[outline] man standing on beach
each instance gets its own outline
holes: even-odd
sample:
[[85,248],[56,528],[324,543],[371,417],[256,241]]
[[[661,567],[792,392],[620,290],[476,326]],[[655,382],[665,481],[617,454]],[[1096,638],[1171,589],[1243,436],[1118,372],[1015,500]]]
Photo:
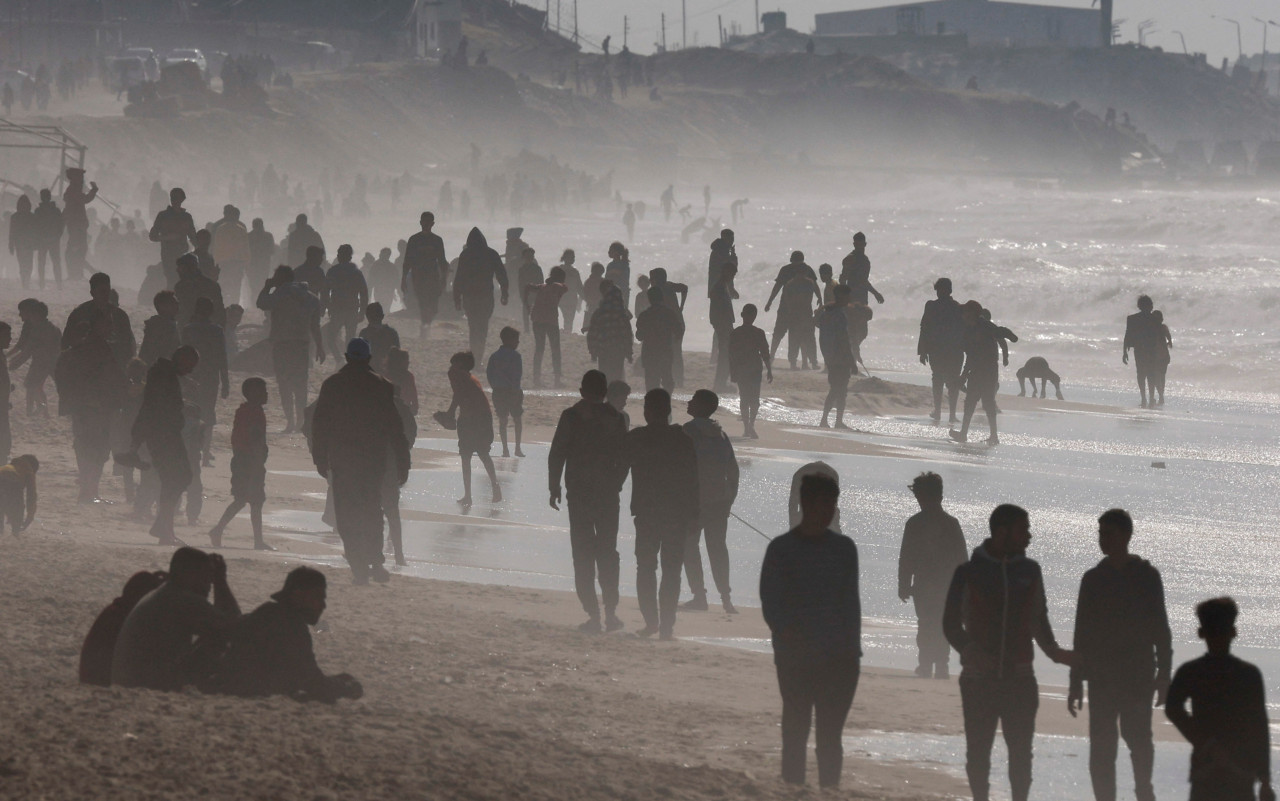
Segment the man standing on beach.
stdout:
[[702,564],[700,543],[705,532],[707,554],[714,582],[726,614],[738,613],[731,601],[730,566],[727,539],[728,520],[739,489],[739,467],[729,437],[711,417],[718,409],[719,397],[708,389],[698,389],[687,404],[687,412],[692,418],[682,426],[693,443],[697,458],[699,494],[699,518],[691,524],[684,546],[684,561],[686,576],[693,598],[681,605],[681,609],[692,611],[708,611],[707,592]]
[[[644,397],[644,414],[646,424],[627,433],[625,459],[632,476],[631,512],[635,518],[638,601],[646,624],[638,634],[645,638],[657,633],[664,640],[672,640],[681,585],[684,543],[690,526],[696,525],[699,515],[699,482],[697,458],[692,441],[680,426],[668,424],[671,413],[671,396],[665,389],[652,389]],[[660,559],[662,574],[660,587],[657,574]]]
[[177,267],[177,258],[190,251],[189,245],[195,245],[196,230],[192,216],[182,207],[186,197],[183,188],[175,187],[170,192],[170,206],[160,211],[157,215],[149,234],[150,241],[159,243],[161,247],[161,260],[166,280],[166,288],[173,289],[178,280]]
[[820,786],[831,789],[839,785],[843,759],[842,732],[860,679],[861,619],[858,554],[853,540],[830,529],[839,498],[839,484],[828,475],[805,475],[800,485],[801,520],[796,528],[774,539],[767,548],[761,572],[760,593],[763,616],[771,631],[776,670],[782,699],[782,779],[791,784],[805,784],[807,746],[811,722],[816,716],[816,753]]
[[66,270],[68,280],[82,280],[87,265],[89,220],[86,207],[97,197],[98,188],[96,183],[90,181],[90,187],[87,191],[84,186],[85,170],[78,167],[70,167],[65,172],[68,183],[63,196],[64,203],[63,216],[67,238],[65,253]]
[[942,618],[950,582],[956,568],[965,562],[968,556],[966,543],[959,522],[942,509],[943,483],[941,476],[930,471],[918,475],[909,487],[922,510],[907,521],[900,550],[898,577],[898,594],[902,603],[913,599],[918,621],[917,643],[919,654],[916,676],[923,678],[945,679],[949,677],[950,648],[942,628]]
[[468,320],[470,350],[478,365],[482,363],[486,348],[489,323],[494,310],[494,282],[500,289],[500,303],[505,306],[509,299],[509,284],[507,272],[497,251],[489,247],[483,233],[477,228],[473,228],[469,234],[465,247],[459,256],[453,288],[453,297],[456,309],[463,312]]
[[930,416],[935,421],[940,421],[943,390],[947,391],[951,423],[957,422],[956,410],[960,389],[960,376],[964,360],[964,325],[960,305],[952,296],[952,280],[943,276],[933,284],[938,298],[926,302],[920,325],[920,335],[917,352],[921,363],[931,367],[934,408]]
[[871,265],[866,253],[867,239],[864,233],[858,232],[853,235],[853,249],[842,261],[842,270],[839,283],[849,286],[852,291],[851,301],[868,306],[868,295],[873,295],[880,304],[884,304],[884,297],[870,284],[869,277]]
[[[435,221],[434,213],[428,211],[421,214],[420,219],[421,230],[407,239],[404,257],[401,285],[402,296],[408,298],[411,292],[417,300],[421,335],[425,337],[438,311],[440,297],[444,288],[449,263],[442,238],[433,232]],[[386,305],[391,305],[388,298]]]
[[990,537],[975,550],[970,560],[956,569],[947,597],[942,624],[948,641],[961,655],[962,672],[960,684],[967,747],[966,770],[974,801],[989,801],[991,753],[997,726],[1002,729],[1007,746],[1012,801],[1028,801],[1032,778],[1032,749],[1039,695],[1034,669],[1034,647],[1036,643],[1055,663],[1072,665],[1073,655],[1059,647],[1049,621],[1043,578],[1039,564],[1024,555],[1031,541],[1029,514],[1019,506],[1003,504],[995,508],[989,518]]
[[1148,295],[1141,295],[1137,301],[1139,312],[1127,316],[1123,347],[1122,362],[1127,365],[1129,361],[1129,351],[1133,351],[1138,385],[1140,390],[1141,407],[1155,406],[1155,386],[1151,376],[1159,345],[1159,338],[1163,338],[1163,331],[1153,318],[1154,303]]
[[580,391],[582,400],[562,413],[551,444],[548,458],[550,506],[558,510],[561,497],[561,476],[563,472],[566,487],[576,589],[580,602],[590,618],[578,628],[588,634],[602,631],[599,601],[595,591],[597,571],[605,610],[604,631],[616,631],[624,626],[617,616],[620,562],[617,547],[619,520],[619,497],[626,470],[622,458],[626,440],[626,426],[622,414],[606,402],[607,377],[599,370],[590,370],[583,375]]
[[996,395],[999,383],[1001,340],[1017,341],[1017,337],[1006,328],[999,327],[983,316],[984,309],[978,301],[970,300],[961,307],[965,329],[964,338],[965,361],[962,376],[965,387],[965,398],[963,420],[959,431],[952,429],[948,434],[953,440],[963,443],[968,441],[968,434],[973,416],[980,401],[987,419],[990,433],[987,441],[989,445],[998,445]]
[[293,268],[281,265],[275,272],[274,276],[266,281],[257,299],[257,307],[267,313],[270,321],[269,339],[272,344],[272,358],[286,421],[285,433],[291,433],[304,423],[307,404],[310,352],[310,343],[314,343],[317,361],[323,363],[325,356],[320,325],[320,305],[318,297],[310,292],[305,284],[295,281]]
[[195,348],[184,345],[176,350],[170,358],[159,358],[148,371],[142,402],[131,432],[133,449],[132,458],[121,463],[127,466],[138,466],[137,450],[145,444],[159,480],[160,490],[151,534],[163,545],[183,545],[174,534],[174,516],[181,497],[194,477],[183,436],[185,406],[180,381],[182,377],[188,375],[199,365],[200,357]]
[[715,368],[714,392],[721,393],[727,392],[731,369],[731,350],[730,343],[736,321],[736,317],[733,307],[733,282],[737,272],[736,262],[729,262],[722,267],[717,282],[711,289],[709,320],[714,332]]
[[82,303],[73,309],[62,332],[61,346],[64,350],[76,343],[77,332],[81,323],[92,320],[100,314],[108,316],[110,321],[108,341],[118,366],[122,369],[136,355],[136,342],[127,313],[111,302],[112,287],[110,275],[99,272],[89,278],[90,300]]
[[[187,685],[201,682],[213,673],[229,635],[240,618],[240,609],[227,582],[226,564],[221,556],[182,546],[172,554],[167,580],[159,587],[142,598],[124,620],[114,648],[110,681],[117,686],[176,691]],[[207,599],[212,589],[213,604]]]
[[1117,726],[1131,753],[1137,801],[1155,801],[1153,784],[1154,750],[1152,723],[1154,695],[1156,706],[1163,706],[1169,689],[1172,655],[1171,636],[1160,573],[1152,564],[1128,552],[1134,523],[1123,509],[1110,509],[1098,518],[1099,545],[1106,558],[1084,575],[1080,587],[1075,626],[1074,645],[1077,662],[1071,673],[1068,709],[1073,718],[1083,706],[1084,683],[1088,681],[1090,739],[1090,772],[1096,801],[1115,801],[1117,794],[1116,760],[1118,749]]
[[346,365],[323,383],[316,403],[312,426],[311,453],[317,472],[331,481],[336,525],[356,585],[366,585],[369,581],[388,582],[391,576],[384,567],[382,490],[389,452],[394,457],[399,487],[407,481],[410,467],[410,448],[394,398],[394,386],[372,370],[369,342],[356,338],[347,344]]

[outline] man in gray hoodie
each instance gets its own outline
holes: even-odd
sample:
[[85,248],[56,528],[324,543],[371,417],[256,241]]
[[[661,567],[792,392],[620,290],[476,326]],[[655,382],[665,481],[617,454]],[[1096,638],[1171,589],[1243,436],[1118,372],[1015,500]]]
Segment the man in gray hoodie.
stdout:
[[718,396],[710,390],[698,389],[686,406],[691,419],[682,426],[692,441],[697,458],[699,495],[699,518],[691,522],[684,546],[684,566],[686,576],[693,598],[682,605],[682,609],[690,611],[707,611],[708,605],[701,556],[700,541],[705,531],[707,553],[713,578],[725,612],[732,615],[737,612],[732,603],[729,576],[730,569],[727,542],[728,519],[738,491],[739,469],[731,442],[719,424],[711,419],[718,407]]
[[1099,545],[1106,558],[1084,574],[1080,587],[1073,645],[1079,661],[1072,671],[1067,707],[1074,718],[1083,706],[1084,683],[1088,681],[1090,738],[1090,773],[1096,800],[1115,801],[1117,790],[1116,762],[1119,736],[1124,739],[1131,753],[1137,801],[1154,801],[1153,775],[1154,755],[1152,720],[1154,706],[1163,706],[1170,686],[1172,654],[1171,637],[1160,573],[1152,564],[1128,552],[1134,521],[1123,509],[1110,509],[1098,518]]

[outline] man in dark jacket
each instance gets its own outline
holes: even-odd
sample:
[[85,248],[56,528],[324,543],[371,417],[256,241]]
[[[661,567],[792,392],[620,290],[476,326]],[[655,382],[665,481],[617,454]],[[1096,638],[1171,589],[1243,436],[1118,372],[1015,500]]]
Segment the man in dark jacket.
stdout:
[[141,405],[131,431],[134,457],[124,464],[137,463],[136,451],[145,444],[152,462],[151,469],[157,470],[160,486],[155,519],[150,533],[164,545],[181,545],[174,532],[174,516],[182,494],[192,482],[193,475],[183,437],[185,405],[179,378],[189,374],[199,365],[200,357],[194,347],[182,346],[175,351],[171,358],[160,358],[149,368]]
[[291,265],[301,264],[308,256],[308,251],[312,248],[318,248],[323,254],[325,247],[321,235],[310,225],[306,214],[298,214],[294,225],[287,238],[288,242],[288,258]]
[[861,613],[857,548],[851,539],[830,529],[837,507],[840,486],[829,475],[804,475],[800,488],[801,519],[797,528],[770,541],[761,569],[760,594],[763,615],[770,630],[782,703],[782,778],[791,784],[805,783],[807,742],[812,718],[816,717],[816,753],[820,786],[835,787],[839,784],[843,758],[842,733],[860,676]]
[[[647,392],[644,401],[644,417],[647,424],[627,432],[625,460],[632,477],[631,513],[635,516],[638,601],[647,626],[638,633],[644,638],[658,633],[663,640],[672,640],[680,590],[684,543],[689,527],[696,524],[699,516],[699,483],[697,459],[692,442],[680,426],[667,424],[671,414],[670,394],[661,388]],[[660,559],[662,571],[660,588],[657,573]]]
[[939,279],[933,284],[938,298],[926,302],[920,325],[920,335],[917,352],[921,363],[931,367],[934,409],[930,416],[935,421],[940,420],[943,389],[947,391],[951,423],[957,422],[956,410],[960,389],[960,376],[964,360],[964,325],[959,304],[952,296],[952,281],[944,277]]
[[1099,517],[1099,545],[1106,558],[1085,574],[1081,582],[1076,617],[1074,643],[1077,665],[1072,669],[1068,708],[1073,718],[1083,705],[1084,683],[1088,681],[1090,740],[1090,773],[1096,800],[1115,801],[1117,791],[1116,763],[1118,748],[1117,726],[1131,753],[1137,801],[1155,801],[1152,779],[1154,761],[1152,698],[1157,706],[1163,705],[1169,688],[1172,656],[1171,637],[1160,573],[1152,564],[1128,552],[1134,523],[1126,511],[1112,508]]
[[[421,332],[426,335],[438,311],[440,297],[445,286],[449,263],[442,238],[433,232],[435,218],[433,212],[423,212],[420,217],[421,230],[408,238],[405,250],[401,286],[402,296],[408,298],[411,290],[417,301]],[[383,302],[390,306],[390,298]]]
[[698,389],[687,404],[687,412],[692,418],[682,426],[693,443],[697,460],[699,493],[699,518],[691,524],[684,545],[684,564],[686,576],[693,599],[681,605],[681,610],[708,611],[707,592],[703,573],[700,543],[705,531],[707,554],[714,582],[724,610],[727,614],[737,614],[731,601],[730,564],[727,543],[728,520],[738,492],[739,470],[732,444],[720,425],[711,419],[719,404],[719,397],[710,390]]
[[320,571],[306,566],[296,568],[288,574],[282,590],[272,595],[270,600],[239,620],[233,630],[225,658],[213,684],[214,690],[244,697],[284,695],[300,701],[313,700],[332,703],[341,698],[359,699],[363,694],[362,685],[349,674],[326,676],[316,662],[309,627],[317,624],[326,607],[326,578]]
[[1039,697],[1033,662],[1035,643],[1056,663],[1071,664],[1073,655],[1059,647],[1051,627],[1040,565],[1024,555],[1031,540],[1029,516],[1023,508],[1006,503],[995,508],[989,519],[990,537],[974,551],[971,560],[956,569],[949,589],[942,623],[948,641],[961,655],[962,672],[960,683],[967,747],[966,771],[974,801],[989,800],[990,756],[997,726],[1003,731],[1009,754],[1009,773],[1012,801],[1027,801],[1032,779],[1032,746]]
[[589,619],[579,627],[583,632],[596,633],[602,631],[600,609],[595,589],[597,571],[605,610],[604,630],[614,631],[624,627],[616,615],[619,596],[619,555],[617,549],[619,518],[619,497],[626,469],[622,459],[626,438],[626,427],[621,413],[606,402],[607,378],[603,372],[592,370],[583,375],[580,391],[583,400],[561,413],[548,456],[550,504],[553,509],[559,509],[562,472],[566,483],[571,543],[577,594]]
[[922,510],[906,522],[900,551],[898,577],[898,594],[902,602],[913,600],[918,621],[917,639],[919,658],[916,673],[920,678],[949,678],[950,648],[942,628],[942,618],[951,579],[957,567],[967,560],[967,547],[959,522],[942,508],[943,484],[942,477],[932,471],[918,475],[909,487]]
[[684,323],[681,314],[666,304],[663,290],[655,285],[648,290],[647,295],[651,305],[636,317],[635,336],[641,343],[641,356],[643,363],[647,391],[661,388],[669,392],[675,388],[674,365],[674,345],[683,337]]
[[173,290],[179,302],[179,326],[184,327],[193,320],[197,298],[207,298],[212,303],[213,311],[210,319],[219,326],[225,323],[226,315],[222,290],[218,282],[200,271],[197,255],[189,253],[177,258],[177,268],[179,279]]
[[494,282],[500,289],[500,300],[503,306],[508,305],[509,287],[507,271],[502,262],[502,257],[488,245],[483,233],[477,228],[473,228],[459,257],[453,288],[453,297],[456,309],[464,313],[468,322],[471,350],[477,364],[484,363],[483,358],[487,345],[489,322],[494,310]]
[[100,272],[90,276],[89,285],[91,299],[75,307],[68,317],[62,333],[62,346],[64,350],[74,344],[79,323],[95,318],[99,312],[108,315],[110,319],[110,331],[108,340],[118,365],[123,369],[136,354],[136,342],[127,313],[111,302],[112,285],[110,275]]
[[95,310],[73,330],[73,344],[60,353],[55,368],[54,377],[59,396],[59,415],[71,417],[73,444],[77,465],[80,503],[97,503],[102,470],[110,453],[110,432],[113,421],[123,405],[127,389],[124,368],[114,359],[108,339],[111,329],[110,316],[102,310]]
[[356,338],[347,343],[346,365],[323,383],[316,403],[312,425],[311,454],[318,473],[331,481],[337,530],[356,584],[367,584],[369,580],[388,582],[391,576],[384,567],[382,490],[389,452],[394,457],[399,487],[407,481],[410,465],[410,448],[394,398],[394,386],[372,370],[369,342]]

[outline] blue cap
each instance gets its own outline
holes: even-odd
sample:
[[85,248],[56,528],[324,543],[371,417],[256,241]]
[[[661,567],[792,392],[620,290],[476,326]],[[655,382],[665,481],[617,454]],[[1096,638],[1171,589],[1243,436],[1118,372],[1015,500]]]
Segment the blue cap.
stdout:
[[362,360],[367,360],[371,359],[371,348],[369,342],[362,338],[354,338],[349,341],[346,352],[346,356],[351,359]]

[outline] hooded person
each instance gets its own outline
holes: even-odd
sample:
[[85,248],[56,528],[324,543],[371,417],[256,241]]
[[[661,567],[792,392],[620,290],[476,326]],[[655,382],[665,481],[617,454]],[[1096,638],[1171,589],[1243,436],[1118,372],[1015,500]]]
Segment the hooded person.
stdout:
[[470,349],[477,363],[482,363],[487,343],[489,323],[494,311],[494,282],[500,289],[500,299],[503,306],[507,305],[509,298],[509,284],[507,272],[497,251],[490,247],[479,228],[473,228],[459,257],[453,288],[453,298],[456,309],[464,313],[468,321]]
[[730,566],[727,544],[728,519],[739,488],[739,469],[730,439],[717,422],[711,419],[719,404],[719,397],[708,389],[698,389],[686,406],[691,419],[682,427],[692,441],[697,458],[699,497],[699,517],[690,524],[684,547],[684,565],[686,577],[693,598],[680,607],[686,611],[704,611],[708,610],[707,593],[702,566],[700,543],[705,532],[707,552],[713,578],[725,612],[733,615],[737,611],[732,604],[729,578]]

